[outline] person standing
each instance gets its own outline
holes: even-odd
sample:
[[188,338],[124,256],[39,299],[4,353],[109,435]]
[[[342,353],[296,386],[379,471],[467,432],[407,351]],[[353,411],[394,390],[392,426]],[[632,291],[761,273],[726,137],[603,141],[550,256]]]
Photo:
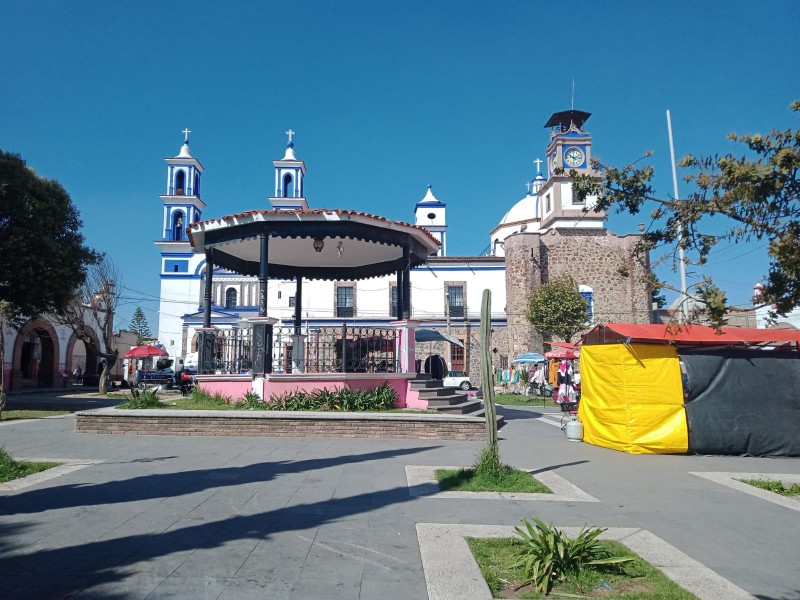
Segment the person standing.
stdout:
[[74,371],[73,374],[74,379],[76,383],[80,385],[82,383],[83,373],[81,368],[79,364]]

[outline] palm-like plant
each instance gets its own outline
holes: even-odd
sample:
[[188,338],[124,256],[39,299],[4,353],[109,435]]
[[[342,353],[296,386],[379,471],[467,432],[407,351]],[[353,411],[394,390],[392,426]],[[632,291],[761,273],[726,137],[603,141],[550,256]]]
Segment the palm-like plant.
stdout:
[[568,576],[578,574],[585,566],[595,566],[617,564],[633,561],[636,557],[613,557],[597,538],[607,529],[583,527],[577,537],[573,539],[551,524],[547,525],[539,517],[534,517],[534,526],[525,518],[522,522],[524,527],[516,526],[515,530],[524,543],[520,559],[514,566],[523,566],[527,579],[520,587],[532,583],[536,590],[547,595],[551,591],[554,581]]

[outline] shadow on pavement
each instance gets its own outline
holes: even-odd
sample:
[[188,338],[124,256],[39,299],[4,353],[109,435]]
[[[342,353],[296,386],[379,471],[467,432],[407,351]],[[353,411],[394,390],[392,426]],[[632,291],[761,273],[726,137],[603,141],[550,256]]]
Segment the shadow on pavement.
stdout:
[[[403,486],[346,497],[336,497],[249,514],[233,509],[226,519],[198,523],[185,515],[175,524],[162,532],[111,536],[86,543],[46,549],[32,549],[24,554],[5,554],[0,564],[0,578],[11,585],[16,598],[40,598],[67,597],[81,589],[80,598],[120,599],[129,597],[126,592],[110,593],[106,587],[95,595],[91,585],[112,581],[116,584],[135,574],[134,564],[150,561],[177,553],[216,549],[239,540],[251,540],[253,548],[260,541],[285,531],[313,529],[323,524],[411,500],[407,487]],[[114,481],[93,485],[77,485],[59,486],[0,497],[0,514],[9,515],[70,507],[103,504],[179,496],[210,488],[268,481],[282,474],[309,472],[339,465],[384,459],[430,450],[437,446],[421,447],[298,461],[283,461],[238,467],[148,475],[124,481]],[[17,523],[14,527],[26,527],[26,523]]]

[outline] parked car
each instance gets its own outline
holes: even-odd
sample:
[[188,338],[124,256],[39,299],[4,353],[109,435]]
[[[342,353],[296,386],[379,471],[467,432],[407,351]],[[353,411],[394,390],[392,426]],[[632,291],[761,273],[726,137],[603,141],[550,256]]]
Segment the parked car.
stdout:
[[467,373],[460,371],[450,371],[444,379],[442,384],[446,387],[458,387],[464,390],[469,390],[472,386]]

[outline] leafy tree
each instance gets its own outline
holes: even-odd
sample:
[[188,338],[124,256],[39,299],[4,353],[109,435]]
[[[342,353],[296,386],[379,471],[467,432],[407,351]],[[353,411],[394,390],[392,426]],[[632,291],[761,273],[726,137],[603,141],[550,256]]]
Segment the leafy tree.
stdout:
[[57,318],[63,324],[69,326],[80,340],[97,356],[103,359],[104,367],[100,375],[99,393],[107,393],[110,369],[115,365],[118,358],[118,349],[110,347],[110,341],[113,330],[113,321],[120,298],[118,290],[121,286],[119,272],[111,260],[105,255],[99,255],[98,260],[89,266],[84,283],[75,290],[72,300]]
[[[77,210],[68,194],[57,181],[38,177],[19,155],[0,150],[0,254],[2,261],[0,272],[0,356],[4,355],[3,324],[19,327],[27,320],[42,314],[60,314],[72,300],[74,289],[84,282],[86,267],[94,263],[98,256],[84,244],[84,238],[80,231],[82,224]],[[0,401],[2,396],[3,373],[0,368]]]
[[[651,225],[636,251],[641,252],[661,247],[676,266],[680,247],[685,251],[685,263],[703,266],[707,262],[709,253],[717,243],[766,240],[769,248],[769,272],[762,296],[763,301],[774,306],[777,314],[784,314],[800,304],[800,159],[800,130],[774,130],[767,134],[729,134],[727,138],[745,148],[744,156],[727,155],[700,158],[688,155],[679,164],[691,172],[686,178],[695,190],[682,200],[656,198],[651,183],[654,171],[652,167],[633,163],[621,168],[592,161],[598,176],[570,174],[579,198],[592,194],[599,196],[598,209],[636,214],[648,205],[654,205]],[[709,320],[716,326],[724,324],[727,305],[725,294],[706,276],[702,282],[694,285],[689,291],[691,298],[705,304]],[[790,111],[800,112],[800,100],[790,104]]]
[[580,293],[577,283],[569,276],[555,277],[541,286],[531,296],[526,313],[526,317],[545,340],[557,336],[568,342],[580,331],[586,327],[588,306],[586,301]]
[[141,308],[137,306],[129,326],[131,331],[137,333],[137,345],[141,345],[144,339],[152,336],[146,317]]

